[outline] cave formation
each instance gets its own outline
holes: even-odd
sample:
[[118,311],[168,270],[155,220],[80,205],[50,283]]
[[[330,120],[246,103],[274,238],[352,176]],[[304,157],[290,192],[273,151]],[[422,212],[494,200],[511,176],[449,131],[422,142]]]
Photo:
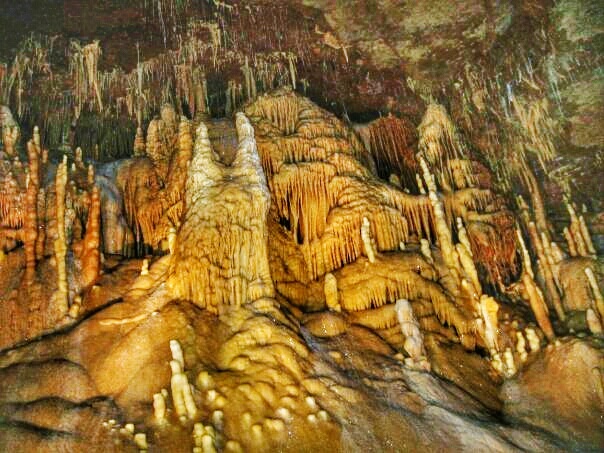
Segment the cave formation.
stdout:
[[397,451],[600,451],[604,448],[604,185],[604,80],[603,74],[604,10],[593,0],[369,2],[190,0],[110,1],[62,0],[62,9],[34,0],[0,6],[0,130],[0,451],[312,452]]

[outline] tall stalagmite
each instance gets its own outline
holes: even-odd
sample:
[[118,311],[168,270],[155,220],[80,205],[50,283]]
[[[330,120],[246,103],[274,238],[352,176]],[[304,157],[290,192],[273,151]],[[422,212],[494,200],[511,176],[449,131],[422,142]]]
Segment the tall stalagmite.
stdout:
[[168,284],[176,297],[190,300],[214,313],[221,313],[227,305],[241,305],[265,297],[272,297],[274,293],[268,262],[266,220],[270,202],[270,196],[256,147],[253,129],[244,114],[237,114],[236,124],[239,141],[236,157],[230,167],[221,163],[212,149],[208,136],[207,127],[202,123],[198,126],[193,158],[189,167],[186,188],[185,211],[183,222],[177,233],[175,249],[171,259]]

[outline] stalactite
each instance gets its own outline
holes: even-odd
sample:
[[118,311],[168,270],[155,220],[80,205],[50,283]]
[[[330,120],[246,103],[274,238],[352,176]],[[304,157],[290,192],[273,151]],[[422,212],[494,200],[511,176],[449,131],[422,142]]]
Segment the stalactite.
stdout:
[[404,186],[414,186],[417,166],[413,149],[417,142],[417,132],[409,121],[390,115],[372,122],[365,128],[361,130],[361,135],[366,146],[371,153],[377,164],[378,174],[381,178],[385,179],[393,172],[398,175],[402,175],[402,182]]
[[419,136],[419,141],[418,146],[421,154],[433,168],[438,169],[441,184],[450,188],[453,188],[454,175],[447,161],[455,159],[464,159],[466,153],[464,144],[460,139],[457,131],[448,114],[443,106],[435,103],[430,103],[418,128]]

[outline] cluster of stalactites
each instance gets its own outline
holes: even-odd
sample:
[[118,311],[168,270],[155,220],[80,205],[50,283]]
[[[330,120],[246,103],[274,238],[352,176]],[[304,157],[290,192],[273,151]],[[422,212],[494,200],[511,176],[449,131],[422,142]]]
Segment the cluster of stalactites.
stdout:
[[465,144],[459,135],[456,128],[444,107],[440,104],[430,103],[418,128],[419,136],[419,153],[435,171],[435,175],[442,190],[446,192],[475,186],[476,182],[473,173],[473,166],[469,160]]
[[273,205],[276,217],[292,235],[293,241],[299,245],[306,262],[307,272],[301,279],[314,279],[355,260],[362,255],[364,250],[361,232],[363,218],[367,216],[376,251],[397,250],[401,241],[409,241],[412,234],[428,237],[433,226],[427,198],[411,196],[375,180],[361,162],[362,148],[357,138],[334,117],[318,109],[307,100],[291,92],[281,92],[263,96],[245,110],[253,117],[259,137],[259,149],[274,201]]
[[365,127],[358,129],[365,145],[376,162],[378,174],[382,179],[388,179],[394,174],[393,182],[402,187],[415,192],[417,183],[415,177],[417,170],[417,163],[415,157],[415,147],[417,143],[417,133],[415,127],[407,120],[390,115],[371,122]]

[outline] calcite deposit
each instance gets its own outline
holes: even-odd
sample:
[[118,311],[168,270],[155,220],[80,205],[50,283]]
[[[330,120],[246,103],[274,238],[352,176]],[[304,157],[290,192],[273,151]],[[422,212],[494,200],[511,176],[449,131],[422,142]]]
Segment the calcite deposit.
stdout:
[[[449,3],[385,4],[286,1],[281,7],[260,2],[170,2],[155,0],[123,15],[124,22],[142,20],[163,39],[160,51],[136,43],[130,68],[108,68],[102,60],[119,61],[121,52],[98,39],[63,42],[63,36],[28,37],[0,71],[0,451],[315,452],[398,451],[601,451],[604,446],[604,280],[601,195],[586,197],[564,135],[577,120],[565,107],[561,55],[549,53],[561,40],[567,70],[598,49],[590,28],[578,39],[575,17],[586,2],[460,2],[455,13]],[[504,48],[514,27],[545,23],[545,16],[567,35],[548,38],[547,30],[526,36],[527,55]],[[476,47],[506,54],[506,59],[473,55]],[[66,47],[58,62],[54,45]],[[451,62],[447,74],[438,58]]]

